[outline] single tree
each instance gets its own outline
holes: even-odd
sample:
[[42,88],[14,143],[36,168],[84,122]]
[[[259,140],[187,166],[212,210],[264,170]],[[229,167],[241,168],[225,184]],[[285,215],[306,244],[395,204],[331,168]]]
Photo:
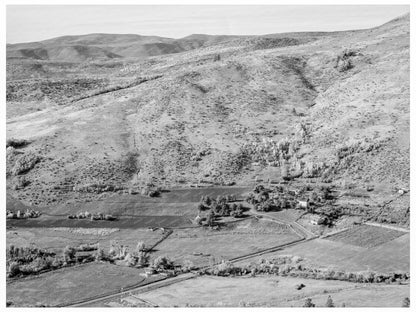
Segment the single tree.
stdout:
[[145,245],[146,244],[142,241],[139,241],[136,247],[136,250],[137,252],[144,251],[146,250]]
[[203,203],[199,203],[197,207],[198,211],[200,212],[206,209],[205,208],[205,207]]
[[327,301],[326,302],[326,307],[335,307],[334,303],[333,302],[332,298],[329,294]]
[[20,272],[20,264],[19,266],[18,262],[11,262],[9,266],[9,276],[12,277],[18,275]]
[[403,300],[402,305],[402,307],[410,307],[410,301],[409,297],[405,297]]
[[142,251],[138,253],[137,258],[137,265],[141,267],[146,266],[148,264],[149,260],[149,255]]
[[311,298],[307,298],[305,301],[304,305],[302,306],[305,307],[315,307],[315,304],[313,303]]
[[63,256],[65,261],[68,262],[74,260],[76,252],[76,250],[75,248],[70,246],[66,246],[63,251]]
[[100,248],[98,248],[95,253],[94,255],[95,261],[100,261],[104,260],[105,256],[104,250]]

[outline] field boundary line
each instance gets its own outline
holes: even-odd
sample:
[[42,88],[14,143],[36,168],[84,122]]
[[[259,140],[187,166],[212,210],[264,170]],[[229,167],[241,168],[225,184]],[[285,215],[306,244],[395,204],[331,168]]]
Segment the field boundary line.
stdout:
[[233,262],[237,262],[265,254],[277,251],[283,248],[292,246],[302,242],[308,241],[312,239],[309,239],[302,238],[297,240],[269,248],[256,252],[248,254],[238,257],[227,260],[233,263]]
[[[197,277],[197,275],[193,273],[185,273],[171,278],[167,277],[161,280],[152,281],[145,285],[141,286],[130,286],[128,290],[120,291],[116,291],[107,295],[106,294],[102,295],[103,296],[98,295],[92,299],[86,299],[78,302],[62,304],[58,305],[60,307],[79,307],[83,305],[108,299],[126,294],[132,295],[132,292],[136,292],[135,295],[142,293],[154,290],[155,289],[171,285],[178,282]],[[316,238],[302,238],[297,240],[277,246],[239,257],[233,259],[229,259],[230,262],[236,262],[240,261],[264,254],[276,251],[296,244],[315,239]],[[203,267],[199,269],[203,269]]]
[[[185,276],[178,275],[178,276],[171,278],[166,278],[159,280],[153,281],[145,285],[141,286],[131,287],[130,289],[115,293],[98,297],[99,298],[86,299],[82,301],[70,304],[60,305],[62,307],[82,307],[83,305],[92,303],[116,297],[125,295],[135,295],[143,293],[174,284],[174,283],[197,277],[193,273],[189,273],[189,275]],[[136,292],[135,294],[132,293]]]
[[337,234],[342,233],[351,229],[351,227],[347,227],[347,228],[342,229],[328,233],[320,236],[319,238],[323,239],[333,236]]
[[403,232],[410,233],[410,230],[403,228],[391,225],[384,224],[372,222],[364,222],[362,223],[366,225],[380,227],[389,229]]
[[173,230],[168,230],[168,232],[163,234],[162,238],[161,238],[146,251],[148,252],[152,251],[155,247],[161,243],[170,236],[173,232]]
[[35,273],[30,274],[25,276],[14,278],[12,278],[6,279],[6,284],[11,284],[16,282],[30,280],[42,277],[46,274],[49,273],[53,272],[62,271],[66,269],[72,269],[90,265],[91,265],[97,262],[94,261],[90,261],[90,262],[83,263],[79,263],[74,265],[65,266],[54,269],[45,269]]
[[94,302],[99,301],[108,297],[111,297],[120,295],[128,293],[133,289],[141,287],[144,287],[150,284],[161,282],[166,279],[168,278],[166,277],[161,277],[163,278],[157,280],[151,281],[148,283],[144,285],[140,286],[143,282],[143,281],[140,282],[126,287],[120,288],[123,290],[113,290],[113,291],[102,294],[96,295],[89,298],[82,299],[77,301],[69,302],[58,304],[54,307],[66,307],[82,305],[90,302]]
[[130,294],[130,296],[135,298],[139,300],[152,307],[160,307],[157,304],[153,303],[148,300],[143,299],[134,294]]

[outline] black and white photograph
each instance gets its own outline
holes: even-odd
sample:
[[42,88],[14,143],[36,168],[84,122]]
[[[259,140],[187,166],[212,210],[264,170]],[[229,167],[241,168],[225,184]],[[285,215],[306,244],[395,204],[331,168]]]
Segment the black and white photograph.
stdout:
[[5,214],[2,229],[3,308],[162,308],[238,308],[364,308],[408,308],[414,305],[411,293],[411,220],[411,117],[411,62],[416,54],[410,53],[414,7],[409,3],[317,4],[204,2],[189,3],[111,2],[5,2],[2,45],[3,138],[6,144],[2,160],[2,197]]

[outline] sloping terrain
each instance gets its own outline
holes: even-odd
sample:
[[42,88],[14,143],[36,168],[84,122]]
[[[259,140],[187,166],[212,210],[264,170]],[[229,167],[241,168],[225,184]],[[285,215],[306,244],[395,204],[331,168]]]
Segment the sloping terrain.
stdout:
[[[7,194],[24,202],[43,207],[52,207],[69,203],[90,201],[107,195],[75,191],[77,187],[98,183],[127,189],[148,182],[167,186],[205,181],[220,183],[236,182],[243,185],[267,174],[271,179],[280,179],[282,166],[289,166],[289,172],[300,172],[300,181],[314,179],[331,182],[340,187],[351,190],[371,187],[371,203],[365,207],[378,221],[407,222],[409,204],[408,197],[395,198],[398,190],[409,190],[409,15],[372,29],[346,32],[286,34],[251,37],[216,37],[196,35],[177,40],[163,38],[122,35],[90,35],[79,37],[65,37],[39,43],[8,46],[7,83],[7,138],[25,139],[31,141],[25,147],[7,149]],[[31,153],[40,157],[30,170],[14,175],[17,159]],[[274,159],[279,140],[287,139],[291,149],[280,163]],[[274,160],[259,163],[258,157]]]

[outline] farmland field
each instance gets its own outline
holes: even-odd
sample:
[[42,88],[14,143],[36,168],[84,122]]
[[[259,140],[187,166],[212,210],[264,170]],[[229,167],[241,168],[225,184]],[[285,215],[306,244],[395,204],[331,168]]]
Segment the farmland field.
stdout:
[[365,225],[359,225],[351,228],[346,231],[336,234],[327,238],[327,239],[340,242],[347,244],[355,245],[361,247],[369,248],[377,246],[395,239],[405,234],[404,232],[399,231],[375,226]]
[[143,241],[147,247],[154,244],[163,237],[162,230],[152,231],[141,229],[88,229],[66,228],[18,228],[6,230],[6,246],[12,245],[22,247],[31,246],[35,246],[39,248],[48,249],[60,254],[65,246],[78,246],[82,244],[99,243],[101,248],[108,251],[112,242],[118,242],[123,245],[134,249],[139,241]]
[[[182,282],[145,293],[137,294],[137,297],[162,307],[175,306],[182,307],[186,306],[205,307],[226,307],[251,306],[274,307],[301,307],[306,298],[312,298],[318,307],[323,307],[329,294],[332,296],[335,304],[339,308],[343,302],[348,307],[358,306],[365,307],[400,307],[403,298],[409,296],[409,285],[390,285],[358,284],[340,281],[324,280],[316,280],[271,276],[258,276],[254,278],[246,277],[232,277],[234,278],[205,276]],[[300,290],[296,290],[296,285],[303,283],[306,287]]]
[[93,263],[71,268],[66,268],[42,274],[37,277],[21,279],[7,283],[7,300],[12,301],[14,306],[31,306],[39,304],[50,306],[72,302],[115,291],[137,284],[141,282],[145,283],[147,280],[140,274],[143,270],[101,263]]
[[[196,212],[196,207],[202,196],[208,196],[215,198],[220,195],[235,195],[238,200],[242,200],[251,189],[247,187],[210,187],[208,188],[188,188],[174,189],[161,193],[160,197],[153,197],[144,196],[139,194],[135,195],[123,194],[125,195],[112,194],[105,198],[91,202],[77,203],[68,203],[51,207],[39,207],[43,212],[58,215],[65,216],[71,213],[77,213],[81,211],[88,211],[92,213],[96,213],[100,212],[105,214],[122,215],[138,215],[142,216],[175,215],[181,216],[188,215],[194,216]],[[11,209],[18,206],[18,209],[25,210],[23,204],[11,198],[8,198],[7,206]]]
[[121,218],[116,221],[108,221],[102,220],[96,221],[92,221],[88,219],[66,219],[62,218],[56,219],[45,218],[29,219],[11,219],[7,220],[7,226],[24,227],[70,227],[77,228],[81,227],[86,228],[137,228],[160,227],[166,227],[191,226],[191,219],[181,216],[173,216],[165,215],[163,216],[139,216],[128,218]]
[[255,220],[251,219],[235,223],[219,231],[201,228],[177,230],[159,245],[151,257],[156,257],[160,255],[166,255],[176,262],[181,263],[185,260],[191,260],[196,266],[208,265],[212,256],[215,260],[226,259],[230,259],[247,254],[294,241],[300,238],[286,226],[272,222],[263,220]]
[[260,258],[270,258],[280,255],[288,255],[299,256],[312,265],[323,268],[329,268],[347,271],[362,271],[369,270],[381,272],[409,271],[410,260],[409,249],[409,234],[405,234],[389,242],[370,249],[325,239],[316,239],[300,243],[295,246],[288,247],[281,251],[267,254],[260,257],[247,260],[249,262],[258,260]]

